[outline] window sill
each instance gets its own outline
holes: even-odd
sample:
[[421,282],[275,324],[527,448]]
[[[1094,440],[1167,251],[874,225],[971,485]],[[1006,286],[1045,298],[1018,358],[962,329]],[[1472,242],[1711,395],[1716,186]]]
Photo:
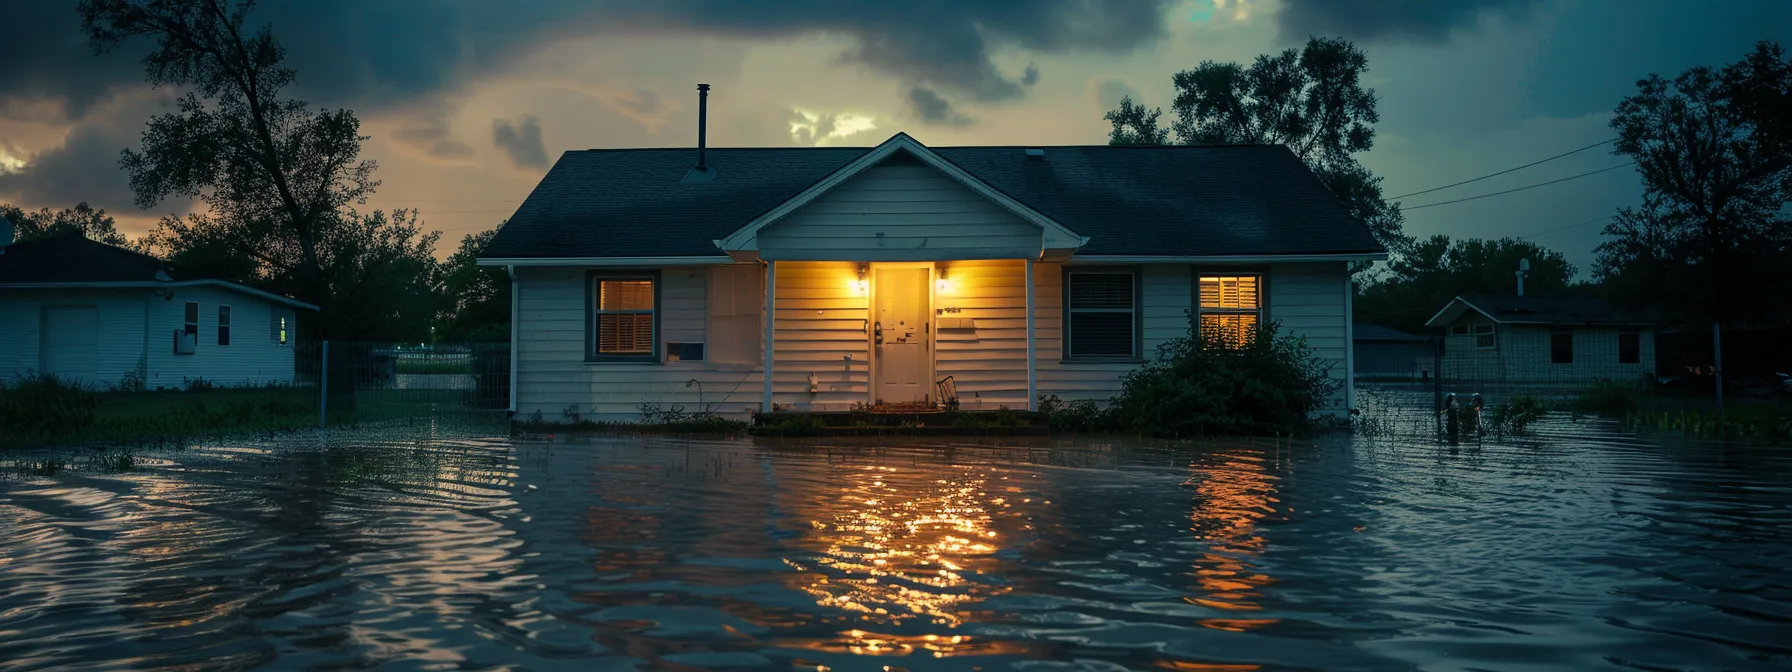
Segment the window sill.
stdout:
[[600,359],[588,359],[584,360],[584,364],[591,366],[614,365],[659,365],[663,364],[660,360],[649,358],[604,358]]
[[1148,361],[1142,358],[1078,358],[1074,359],[1062,359],[1058,360],[1060,364],[1073,365],[1093,365],[1116,364],[1142,364]]

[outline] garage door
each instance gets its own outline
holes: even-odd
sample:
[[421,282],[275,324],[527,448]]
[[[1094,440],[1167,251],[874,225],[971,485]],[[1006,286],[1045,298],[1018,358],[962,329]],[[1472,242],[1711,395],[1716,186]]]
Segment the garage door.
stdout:
[[45,308],[41,342],[43,371],[67,379],[78,379],[91,382],[97,371],[97,347],[98,343],[97,310],[95,306],[54,306]]

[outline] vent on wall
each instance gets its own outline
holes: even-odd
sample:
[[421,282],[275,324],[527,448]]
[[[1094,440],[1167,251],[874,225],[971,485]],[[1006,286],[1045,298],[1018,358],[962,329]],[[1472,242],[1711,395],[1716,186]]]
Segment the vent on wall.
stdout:
[[1045,149],[1025,149],[1025,156],[1027,161],[1043,161],[1045,158]]

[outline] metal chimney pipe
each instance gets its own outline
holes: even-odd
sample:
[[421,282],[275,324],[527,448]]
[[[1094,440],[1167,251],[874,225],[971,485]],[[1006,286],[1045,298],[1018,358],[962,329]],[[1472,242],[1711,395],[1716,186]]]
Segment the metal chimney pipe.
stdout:
[[706,138],[707,116],[707,97],[710,88],[710,84],[697,84],[700,97],[699,109],[698,154],[696,169],[700,171],[706,171]]

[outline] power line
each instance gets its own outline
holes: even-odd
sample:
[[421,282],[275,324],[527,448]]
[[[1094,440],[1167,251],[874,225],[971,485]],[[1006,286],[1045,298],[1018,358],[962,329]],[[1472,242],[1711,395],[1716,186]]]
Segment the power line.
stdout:
[[1467,184],[1495,177],[1534,166],[1613,142],[1616,138],[1612,138],[1544,159],[1506,170],[1475,178],[1434,188],[1391,197],[1386,200],[1395,200],[1411,196],[1424,194]]
[[1630,166],[1636,165],[1635,162],[1630,162],[1563,178],[1512,189],[1469,197],[1452,200],[1402,208],[1402,211],[1408,211],[1475,200],[1517,192],[1554,184],[1592,175]]

